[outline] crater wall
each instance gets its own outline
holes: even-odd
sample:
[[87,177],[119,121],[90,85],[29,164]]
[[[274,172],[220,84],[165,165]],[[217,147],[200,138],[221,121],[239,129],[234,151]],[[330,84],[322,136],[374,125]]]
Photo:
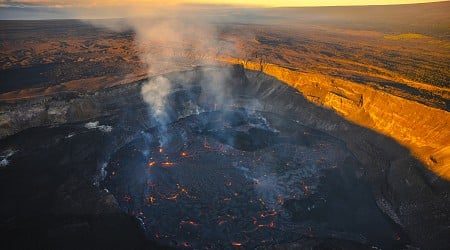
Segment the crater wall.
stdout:
[[420,103],[405,99],[372,87],[315,73],[307,73],[281,67],[277,65],[231,59],[222,59],[226,61],[243,64],[246,69],[259,70],[284,82],[295,88],[311,102],[334,110],[346,119],[357,124],[374,130],[390,137],[411,150],[412,154],[421,160],[431,171],[450,181],[450,113],[444,110],[430,107]]

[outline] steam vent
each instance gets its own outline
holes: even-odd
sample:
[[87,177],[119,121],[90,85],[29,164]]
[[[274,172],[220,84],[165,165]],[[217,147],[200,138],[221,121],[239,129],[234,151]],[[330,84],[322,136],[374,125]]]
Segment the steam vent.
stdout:
[[[430,234],[446,234],[441,216],[448,213],[449,198],[441,196],[442,190],[449,190],[448,182],[438,179],[403,147],[391,139],[345,120],[331,110],[313,104],[292,87],[259,71],[245,70],[241,65],[217,67],[198,67],[192,70],[167,74],[150,80],[163,79],[173,86],[164,99],[166,112],[162,123],[142,94],[148,81],[144,81],[71,97],[71,102],[60,102],[52,115],[43,108],[49,102],[59,102],[63,94],[31,102],[13,104],[8,108],[14,111],[14,105],[24,105],[38,115],[34,118],[45,124],[50,119],[57,122],[51,125],[27,129],[2,139],[0,151],[4,154],[2,163],[11,160],[12,164],[1,171],[2,228],[6,230],[6,237],[19,233],[29,240],[18,244],[42,244],[41,236],[52,242],[41,247],[90,246],[97,248],[188,248],[231,249],[237,247],[268,249],[330,248],[355,249],[402,249],[411,243],[411,238],[431,244],[445,244],[421,237]],[[27,126],[31,121],[21,124],[17,118],[13,127]],[[87,242],[78,242],[81,236]]]

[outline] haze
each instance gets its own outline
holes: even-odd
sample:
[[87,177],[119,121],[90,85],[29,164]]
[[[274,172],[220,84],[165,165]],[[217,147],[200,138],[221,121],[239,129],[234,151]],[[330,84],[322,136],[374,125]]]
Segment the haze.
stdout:
[[2,0],[0,3],[4,7],[22,7],[29,6],[34,7],[38,6],[49,7],[56,7],[58,8],[65,7],[69,8],[74,7],[88,7],[111,6],[143,5],[155,5],[192,4],[215,4],[238,5],[238,6],[247,5],[275,7],[312,6],[335,6],[366,5],[380,5],[403,4],[420,3],[435,2],[437,1],[415,0],[368,0],[364,1],[348,0],[322,0],[318,1],[308,0],[304,0],[300,1],[296,0],[286,0],[282,1],[268,0],[249,0],[245,1],[233,0],[226,1],[222,0],[169,0],[162,4],[158,1],[152,0],[134,0],[125,2],[121,1],[109,1],[105,0],[95,1],[82,0],[82,1],[65,0],[61,1],[49,0],[24,0],[20,1],[8,0]]

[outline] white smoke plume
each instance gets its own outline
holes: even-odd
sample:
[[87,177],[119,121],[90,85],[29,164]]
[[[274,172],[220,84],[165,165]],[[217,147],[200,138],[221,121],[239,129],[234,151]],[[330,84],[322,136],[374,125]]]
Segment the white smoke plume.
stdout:
[[166,110],[166,96],[170,93],[171,89],[171,85],[170,81],[166,78],[162,76],[160,76],[151,79],[143,85],[141,90],[141,94],[145,102],[150,105],[151,110],[151,114],[157,122],[158,131],[160,135],[160,146],[163,147],[166,142],[168,137],[166,128],[166,124],[170,121]]
[[[127,13],[125,20],[111,22],[99,20],[90,21],[92,24],[117,31],[122,31],[126,29],[132,29],[135,34],[135,43],[140,53],[140,58],[147,68],[147,75],[149,80],[142,85],[141,94],[145,102],[149,105],[150,113],[157,123],[162,141],[166,135],[165,125],[170,122],[167,112],[167,98],[172,90],[172,84],[167,78],[160,76],[165,73],[190,69],[200,65],[215,65],[215,59],[221,51],[229,49],[230,43],[220,40],[215,22],[218,21],[213,9],[200,9],[190,6],[171,8],[158,7],[147,11],[136,8],[136,17]],[[229,105],[230,101],[223,80],[228,76],[229,72],[207,72],[201,85],[216,96],[217,106]],[[128,8],[126,12],[132,12],[133,8]]]
[[199,19],[193,19],[177,11],[173,11],[167,16],[156,18],[152,17],[145,19],[140,18],[127,20],[136,33],[135,42],[141,52],[141,60],[146,64],[149,78],[148,82],[143,84],[141,92],[144,101],[149,104],[151,110],[151,114],[156,121],[160,137],[160,144],[162,147],[167,143],[168,137],[166,126],[169,121],[167,110],[167,98],[172,90],[171,82],[166,78],[162,76],[153,77],[153,76],[173,71],[187,69],[197,65],[208,64],[206,54],[209,47],[215,48],[215,32],[209,25]]
[[158,118],[156,120],[167,121],[167,115],[165,111],[166,100],[165,99],[166,95],[170,92],[171,86],[170,81],[166,78],[162,76],[157,77],[152,79],[142,86],[141,93],[145,102],[146,102],[152,107],[154,115]]

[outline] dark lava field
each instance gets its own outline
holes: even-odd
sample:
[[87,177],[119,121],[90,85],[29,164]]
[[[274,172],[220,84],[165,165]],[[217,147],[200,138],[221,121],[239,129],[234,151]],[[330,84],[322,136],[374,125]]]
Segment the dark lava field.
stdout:
[[[153,111],[140,94],[145,82],[103,90],[87,97],[98,104],[91,120],[84,122],[74,122],[27,129],[2,140],[0,151],[4,153],[0,178],[1,227],[9,244],[25,247],[78,249],[83,248],[127,248],[131,249],[159,247],[221,249],[238,247],[259,248],[284,245],[289,248],[306,247],[353,249],[375,248],[390,249],[404,248],[410,241],[391,208],[379,193],[393,192],[390,181],[368,170],[358,159],[347,141],[357,141],[369,137],[382,143],[403,157],[408,157],[407,151],[388,139],[347,122],[330,111],[310,104],[292,88],[260,72],[246,71],[239,66],[220,68],[197,68],[191,71],[173,73],[165,76],[173,85],[172,92],[163,99],[167,106],[165,122],[157,121]],[[368,146],[367,151],[374,163],[385,160]],[[350,127],[360,132],[360,137],[346,135],[344,131]],[[329,133],[317,130],[328,126]],[[25,240],[16,243],[17,235]],[[213,80],[218,75],[222,76],[219,82]]]

